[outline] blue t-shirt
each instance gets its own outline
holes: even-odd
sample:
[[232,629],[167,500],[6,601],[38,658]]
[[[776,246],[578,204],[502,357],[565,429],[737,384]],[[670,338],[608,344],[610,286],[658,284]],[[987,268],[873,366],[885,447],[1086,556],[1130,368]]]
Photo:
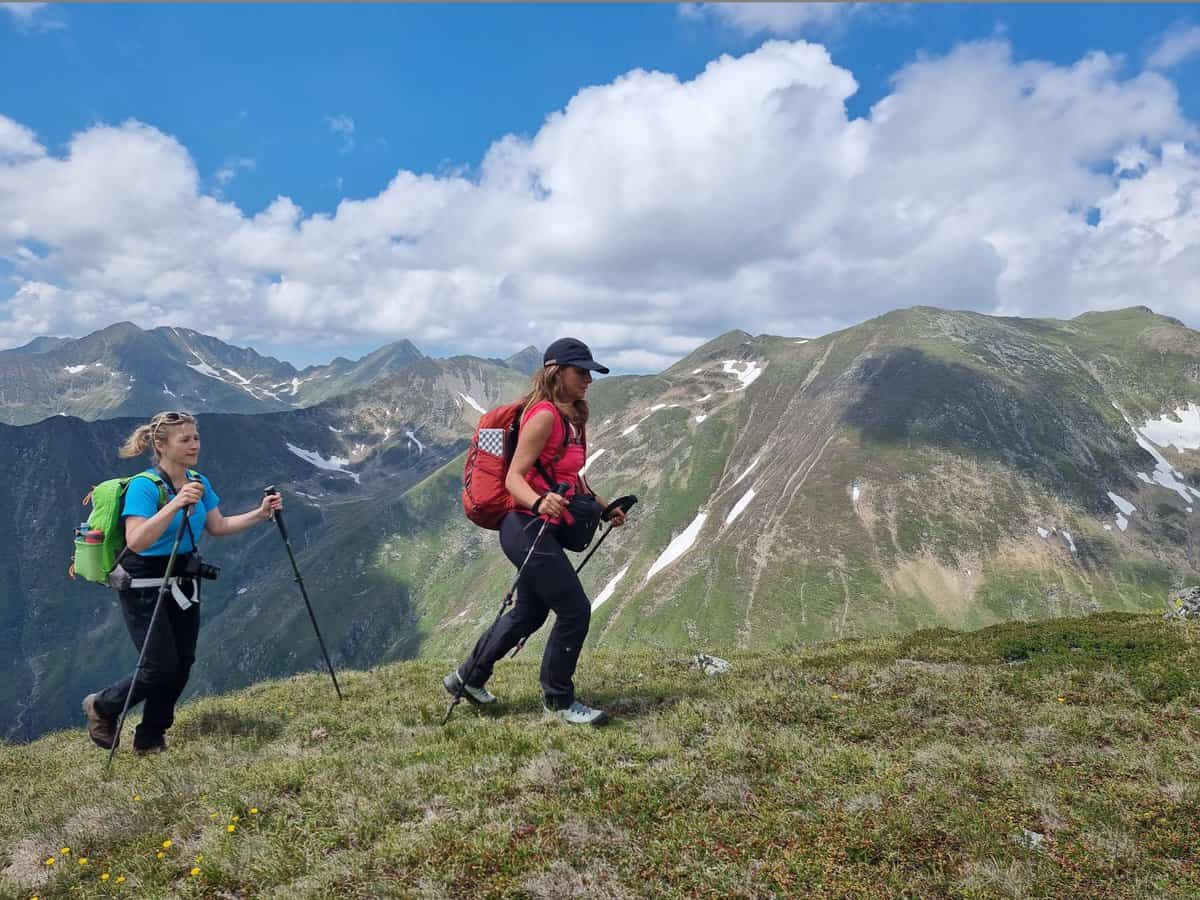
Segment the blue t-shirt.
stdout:
[[[122,515],[149,518],[155,515],[159,508],[159,486],[148,477],[135,477],[129,482],[125,497]],[[192,534],[185,527],[179,548],[180,553],[193,552],[196,548],[192,540],[192,535],[198,540],[202,534],[207,512],[218,507],[219,499],[208,479],[201,474],[200,479],[205,488],[204,495],[189,517]],[[177,531],[182,523],[182,511],[178,511],[157,541],[138,555],[152,557],[157,556],[166,557],[170,555]],[[164,487],[169,501],[173,495],[169,484]],[[155,470],[149,469],[145,474],[154,474]]]

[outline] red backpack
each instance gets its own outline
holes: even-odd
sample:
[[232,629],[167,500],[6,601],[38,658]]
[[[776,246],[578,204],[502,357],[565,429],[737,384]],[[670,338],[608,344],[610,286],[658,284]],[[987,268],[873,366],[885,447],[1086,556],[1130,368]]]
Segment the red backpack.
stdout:
[[[525,400],[520,400],[488,411],[480,419],[468,449],[464,468],[462,502],[466,517],[475,524],[491,530],[498,530],[501,521],[508,512],[516,509],[516,503],[505,486],[506,476],[517,446],[521,416],[525,408]],[[555,480],[543,469],[539,460],[535,464],[543,478],[551,485]],[[565,455],[569,428],[564,428],[563,446],[554,461]]]

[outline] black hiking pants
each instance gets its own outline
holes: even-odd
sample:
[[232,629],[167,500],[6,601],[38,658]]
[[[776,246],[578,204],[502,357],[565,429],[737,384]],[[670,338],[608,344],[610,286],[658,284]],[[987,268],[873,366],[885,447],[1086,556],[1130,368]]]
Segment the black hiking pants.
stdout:
[[[556,617],[543,654],[540,679],[546,705],[553,710],[569,707],[575,700],[573,676],[590,623],[590,603],[574,570],[557,538],[555,526],[548,526],[521,575],[514,606],[487,632],[479,638],[471,654],[458,670],[460,676],[472,686],[483,686],[492,675],[495,662],[543,625],[552,610]],[[540,519],[517,512],[509,512],[500,524],[501,549],[517,568],[522,564],[542,524]]]
[[[173,723],[176,704],[187,683],[194,660],[199,628],[199,603],[194,603],[186,610],[182,610],[169,591],[164,597],[152,635],[148,632],[158,595],[158,588],[119,591],[119,600],[129,632],[139,653],[145,641],[146,649],[142,668],[135,683],[131,674],[100,692],[95,702],[97,710],[104,716],[115,719],[120,716],[128,692],[133,691],[129,701],[130,709],[144,701],[143,718],[134,735],[134,747],[149,748],[161,742],[166,731]],[[192,582],[191,590],[199,590],[198,582]]]

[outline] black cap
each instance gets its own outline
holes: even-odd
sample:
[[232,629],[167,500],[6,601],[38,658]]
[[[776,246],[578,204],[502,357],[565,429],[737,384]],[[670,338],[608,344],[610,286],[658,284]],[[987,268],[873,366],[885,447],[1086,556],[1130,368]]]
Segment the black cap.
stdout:
[[609,374],[609,368],[597,363],[592,357],[591,352],[587,345],[575,338],[565,337],[555,341],[546,349],[543,360],[543,366],[558,365],[569,365],[598,372],[602,374]]

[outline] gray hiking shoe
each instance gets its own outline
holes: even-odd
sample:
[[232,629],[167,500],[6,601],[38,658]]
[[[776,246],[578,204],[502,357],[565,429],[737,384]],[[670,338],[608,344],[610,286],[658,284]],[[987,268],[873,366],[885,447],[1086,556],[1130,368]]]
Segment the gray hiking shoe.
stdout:
[[474,687],[463,683],[457,670],[445,676],[443,682],[445,689],[453,696],[461,695],[474,705],[486,706],[497,702],[497,698],[483,687]]
[[605,724],[610,719],[604,711],[592,708],[576,700],[569,707],[561,709],[552,709],[548,706],[544,706],[545,713],[570,725],[588,725],[599,726]]
[[87,717],[89,736],[94,743],[105,749],[111,749],[115,740],[117,720],[103,716],[96,708],[94,704],[99,694],[93,693],[86,696],[82,703],[82,708]]

